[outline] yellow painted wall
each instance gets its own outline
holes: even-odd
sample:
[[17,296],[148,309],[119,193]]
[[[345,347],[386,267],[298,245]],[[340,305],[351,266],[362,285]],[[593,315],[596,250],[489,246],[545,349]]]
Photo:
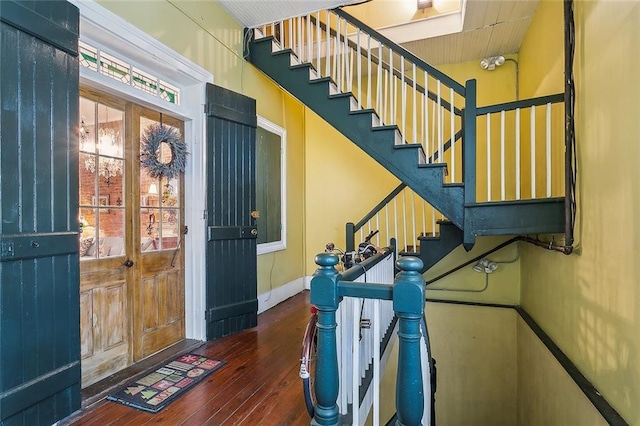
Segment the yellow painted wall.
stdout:
[[[513,243],[490,255],[485,258],[498,263],[498,267],[492,274],[478,273],[473,270],[475,262],[428,286],[427,291],[427,298],[445,300],[452,300],[502,304],[507,305],[518,305],[520,301],[520,257],[518,243]],[[462,246],[457,248],[425,274],[425,280],[429,281],[466,262],[492,249],[508,239],[504,237],[482,237],[477,239],[476,245],[470,252],[466,252]]]
[[345,223],[350,222],[357,222],[398,185],[399,181],[358,147],[309,109],[305,107],[305,139],[306,143],[305,160],[305,194],[312,194],[306,200],[305,238],[306,250],[306,274],[311,275],[317,267],[313,260],[315,255],[323,251],[327,242],[334,242],[337,248],[345,249]]
[[608,424],[593,405],[551,353],[524,321],[517,315],[517,361],[518,426],[556,425],[583,425],[596,426]]
[[127,2],[111,0],[100,0],[99,3],[184,56],[204,67],[214,75],[214,83],[256,99],[257,113],[287,130],[287,224],[288,238],[286,250],[258,256],[258,295],[303,276],[304,170],[304,107],[242,58],[243,27],[215,2],[193,1],[153,1]]
[[[640,207],[640,177],[638,139],[640,135],[640,65],[640,5],[639,1],[575,1],[576,39],[576,126],[578,157],[578,216],[576,253],[567,257],[528,245],[524,247],[522,266],[522,305],[621,415],[631,424],[640,425],[640,262],[640,229],[637,224]],[[551,59],[550,64],[555,64],[561,53],[556,46],[538,42],[549,31],[553,31],[549,15],[537,14],[520,53],[524,73],[538,74],[546,62],[535,58]],[[531,77],[523,88],[530,94],[544,89],[554,77],[549,75],[541,79]],[[539,7],[541,12],[560,9],[559,2],[545,0]],[[554,66],[547,74],[560,72]],[[524,64],[525,56],[532,61]]]
[[511,426],[516,424],[517,414],[516,350],[517,332],[515,319],[517,315],[513,309],[457,305],[437,303],[427,303],[426,312],[433,355],[437,361],[438,379],[436,398],[436,415],[437,425],[500,425]]

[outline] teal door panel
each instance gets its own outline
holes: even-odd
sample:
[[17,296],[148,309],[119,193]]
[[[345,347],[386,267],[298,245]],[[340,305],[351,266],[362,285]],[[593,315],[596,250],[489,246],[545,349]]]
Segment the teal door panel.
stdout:
[[2,0],[0,4],[0,181],[0,425],[49,425],[80,409],[80,364],[78,226],[77,216],[78,172],[78,71],[77,48],[79,17],[77,8],[65,1],[29,2]]
[[256,209],[255,154],[255,139],[257,122],[255,100],[218,86],[207,85],[207,210],[208,214],[207,247],[207,312],[207,340],[213,340],[257,325],[257,263],[256,242],[257,230],[255,220],[251,214]]

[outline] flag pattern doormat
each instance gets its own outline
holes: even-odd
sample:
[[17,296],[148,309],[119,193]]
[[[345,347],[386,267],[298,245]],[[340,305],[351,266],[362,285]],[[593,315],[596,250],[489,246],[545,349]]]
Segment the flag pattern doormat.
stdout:
[[177,358],[158,369],[129,384],[106,399],[142,410],[154,413],[158,412],[182,395],[191,388],[224,365],[224,361],[213,359],[197,354],[188,353]]

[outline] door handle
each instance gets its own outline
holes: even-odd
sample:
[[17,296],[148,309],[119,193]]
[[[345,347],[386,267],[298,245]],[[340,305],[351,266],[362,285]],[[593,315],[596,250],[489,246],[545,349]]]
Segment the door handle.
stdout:
[[135,263],[131,260],[128,259],[124,261],[123,265],[129,268],[133,266],[134,264]]

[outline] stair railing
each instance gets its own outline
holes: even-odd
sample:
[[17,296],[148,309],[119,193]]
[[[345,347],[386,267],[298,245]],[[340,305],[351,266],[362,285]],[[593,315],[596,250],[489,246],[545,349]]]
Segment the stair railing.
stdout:
[[[332,94],[350,93],[353,97],[352,110],[372,109],[376,112],[373,125],[378,126],[392,125],[398,127],[397,144],[421,144],[423,153],[421,161],[425,163],[446,163],[448,168],[447,183],[462,183],[463,173],[460,166],[462,155],[461,138],[462,114],[465,104],[465,87],[342,10],[335,9],[315,12],[309,15],[292,18],[254,29],[254,37],[258,39],[267,36],[274,36],[273,51],[290,49],[292,53],[292,65],[309,62],[312,66],[310,79],[327,77],[332,80]],[[448,142],[450,149],[445,149]]]
[[346,224],[346,251],[354,251],[356,241],[364,241],[365,237],[373,231],[379,231],[373,237],[371,242],[379,247],[382,241],[388,241],[392,238],[396,239],[399,252],[417,252],[419,245],[418,236],[437,236],[439,227],[438,222],[445,218],[442,214],[403,183],[401,183],[357,223],[350,222]]
[[[318,309],[315,385],[316,402],[312,424],[333,425],[346,424],[363,425],[368,411],[367,404],[372,403],[374,407],[372,419],[374,426],[380,425],[380,414],[377,408],[379,399],[379,378],[382,370],[375,371],[381,357],[380,348],[373,348],[373,353],[364,357],[374,363],[372,386],[369,391],[360,386],[363,369],[357,364],[363,347],[359,336],[360,330],[360,310],[362,298],[372,300],[374,305],[390,301],[398,321],[399,356],[397,369],[396,408],[399,419],[403,425],[431,424],[430,372],[426,361],[430,355],[424,350],[427,346],[420,328],[424,310],[424,280],[419,271],[423,263],[417,258],[405,257],[397,261],[396,265],[400,271],[393,283],[354,282],[355,277],[361,274],[357,265],[341,275],[335,268],[339,260],[335,254],[323,253],[316,256],[316,262],[319,266],[311,282],[311,301]],[[345,331],[340,332],[340,323],[352,325],[351,347],[343,347]],[[379,345],[383,329],[373,329],[371,342]],[[350,303],[353,308],[353,318],[340,321],[348,309]],[[349,351],[353,351],[352,365],[342,359]],[[377,321],[372,320],[372,326],[387,324],[381,318]],[[341,394],[342,387],[347,390],[352,396]],[[354,401],[351,411],[344,408]],[[365,269],[371,258],[361,264]],[[343,373],[343,368],[350,368],[351,372]],[[369,399],[367,392],[377,395]],[[347,298],[356,298],[348,303]]]
[[[395,343],[396,321],[392,301],[357,297],[344,297],[337,310],[337,339],[339,359],[340,383],[338,398],[341,416],[350,416],[353,424],[363,424],[369,411],[373,409],[373,418],[380,418],[380,387],[381,375],[384,371],[392,348]],[[388,250],[365,263],[358,264],[342,274],[342,280],[357,283],[366,283],[370,282],[392,284],[394,279],[394,268],[395,252]]]
[[526,199],[560,197],[564,196],[564,154],[564,93],[477,108],[477,145],[483,149],[484,161],[478,157],[477,170],[486,177],[486,186],[478,189],[478,201],[508,201]]

